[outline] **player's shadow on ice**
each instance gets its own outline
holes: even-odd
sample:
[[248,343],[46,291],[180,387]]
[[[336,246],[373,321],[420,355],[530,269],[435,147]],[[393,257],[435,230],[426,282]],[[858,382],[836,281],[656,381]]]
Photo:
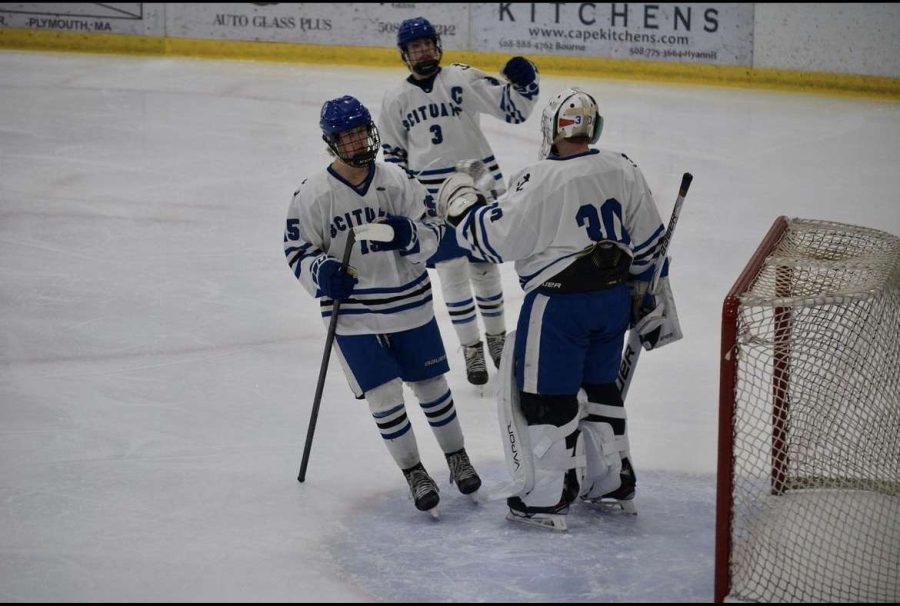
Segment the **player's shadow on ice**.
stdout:
[[[710,602],[713,596],[715,477],[638,470],[637,516],[600,511],[579,502],[570,509],[566,534],[526,527],[505,520],[506,506],[502,499],[473,504],[443,477],[434,476],[441,486],[440,520],[418,511],[402,489],[360,507],[332,551],[339,566],[360,589],[386,601],[533,602]],[[483,468],[483,494],[494,492],[508,480],[505,469],[495,465]]]

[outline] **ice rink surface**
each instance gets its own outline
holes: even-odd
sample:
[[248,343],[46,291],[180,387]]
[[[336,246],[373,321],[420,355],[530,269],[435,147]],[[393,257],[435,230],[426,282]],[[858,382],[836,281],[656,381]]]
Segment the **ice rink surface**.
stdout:
[[[352,93],[377,115],[384,91],[407,76],[403,69],[357,68],[1,51],[0,70],[0,601],[708,601],[712,599],[719,333],[722,298],[777,215],[845,222],[900,233],[900,103],[886,101],[729,88],[543,76],[538,110],[518,127],[484,116],[482,125],[507,178],[537,157],[540,111],[552,94],[579,84],[597,97],[606,125],[598,146],[625,152],[640,166],[667,221],[683,171],[695,176],[672,244],[672,282],[685,339],[641,358],[627,403],[632,451],[638,474],[638,517],[617,516],[574,506],[567,535],[510,526],[500,499],[473,505],[448,484],[444,459],[409,391],[406,399],[424,462],[442,486],[442,517],[438,522],[415,510],[401,474],[387,453],[364,402],[354,400],[335,360],[329,370],[306,483],[296,481],[325,335],[317,304],[292,277],[282,251],[283,224],[289,200],[301,179],[329,162],[318,129],[318,110],[326,99]],[[473,462],[483,472],[486,495],[507,481],[493,397],[496,375],[482,391],[466,383],[461,353],[437,287],[434,306],[451,360],[450,382]],[[514,328],[522,295],[510,265],[503,266],[508,329]]]

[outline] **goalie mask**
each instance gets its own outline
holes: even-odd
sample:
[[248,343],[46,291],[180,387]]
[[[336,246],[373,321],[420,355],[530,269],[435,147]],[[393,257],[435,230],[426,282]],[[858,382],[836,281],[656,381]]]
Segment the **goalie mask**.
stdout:
[[553,146],[561,140],[576,137],[586,137],[592,145],[598,141],[603,127],[603,119],[599,112],[595,99],[589,94],[578,88],[570,88],[556,95],[548,104],[543,111],[541,121],[543,139],[538,158],[542,160],[546,158],[555,151]]
[[[401,57],[408,68],[418,76],[427,77],[437,72],[442,54],[442,50],[440,36],[430,22],[422,16],[402,21],[397,33],[397,45],[400,49]],[[412,61],[409,56],[409,44],[418,40],[429,40],[433,42],[434,50],[430,57]],[[428,55],[428,53],[420,50],[423,54]]]
[[367,108],[351,95],[327,101],[322,107],[320,117],[320,127],[323,133],[323,140],[327,143],[331,153],[348,165],[356,167],[364,167],[375,161],[379,148],[380,140],[377,128]]

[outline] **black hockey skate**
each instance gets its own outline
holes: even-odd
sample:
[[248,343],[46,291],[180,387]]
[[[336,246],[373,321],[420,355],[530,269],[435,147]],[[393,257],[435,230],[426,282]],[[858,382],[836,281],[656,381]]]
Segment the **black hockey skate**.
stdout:
[[436,518],[438,517],[436,508],[439,502],[439,490],[436,484],[420,462],[411,468],[402,470],[405,477],[408,483],[416,508],[421,511],[426,511]]
[[466,367],[467,378],[470,383],[474,385],[485,385],[488,381],[488,375],[484,358],[483,343],[480,341],[470,346],[463,346],[463,350]]
[[562,532],[567,530],[566,516],[570,505],[563,500],[553,507],[527,507],[519,497],[508,497],[507,502],[509,512],[506,517],[507,520],[527,525],[554,531]]
[[506,337],[506,333],[495,334],[497,335],[486,334],[487,347],[489,354],[496,368],[499,368]]
[[456,484],[460,492],[465,495],[469,495],[473,500],[477,502],[475,494],[483,483],[471,463],[464,448],[452,453],[445,454],[451,474],[450,481]]
[[621,510],[625,513],[633,515],[638,515],[634,505],[634,501],[636,490],[636,479],[634,471],[628,458],[622,458],[622,469],[620,473],[620,486],[616,489],[605,494],[598,498],[590,499],[585,499],[589,503],[607,509]]

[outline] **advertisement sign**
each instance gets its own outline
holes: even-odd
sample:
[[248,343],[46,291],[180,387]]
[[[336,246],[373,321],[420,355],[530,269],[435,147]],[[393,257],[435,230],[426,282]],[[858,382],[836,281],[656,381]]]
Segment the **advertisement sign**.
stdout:
[[166,4],[166,34],[172,37],[306,43],[311,44],[381,47],[396,48],[396,33],[400,23],[407,18],[423,16],[433,24],[440,35],[444,49],[466,49],[469,42],[469,4],[421,3],[214,3],[210,4]]
[[164,4],[158,3],[0,3],[0,27],[5,27],[83,33],[103,33],[164,36]]
[[546,54],[604,58],[751,66],[753,55],[754,4],[657,3],[474,3],[470,5],[472,25],[472,49],[479,51],[500,51],[518,54]]
[[0,3],[0,26],[85,33],[104,32],[180,38],[396,48],[396,31],[403,20],[421,15],[436,27],[445,50],[489,51],[525,55],[548,55],[671,62],[675,63],[753,66],[755,4],[745,3],[715,4],[695,3],[500,3],[19,3]]

